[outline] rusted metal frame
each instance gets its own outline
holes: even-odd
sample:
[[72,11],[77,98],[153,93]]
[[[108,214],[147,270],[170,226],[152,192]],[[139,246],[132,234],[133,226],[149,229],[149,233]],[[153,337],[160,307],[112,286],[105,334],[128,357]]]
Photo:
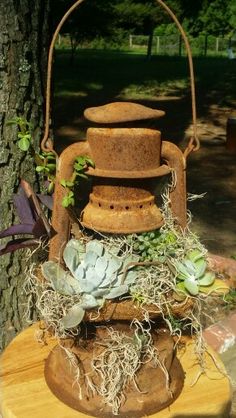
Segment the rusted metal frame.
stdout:
[[89,147],[87,142],[80,142],[71,145],[65,149],[59,158],[58,163],[54,196],[54,200],[52,216],[52,225],[56,233],[55,237],[52,238],[50,242],[49,256],[49,260],[60,261],[63,249],[69,238],[70,232],[70,220],[68,210],[62,206],[62,200],[65,194],[65,188],[61,184],[61,179],[69,179],[73,173],[73,169],[74,161],[76,156],[85,155],[89,155]]
[[171,208],[172,213],[181,228],[185,230],[187,223],[187,207],[186,184],[186,162],[181,150],[174,144],[163,140],[161,150],[161,157],[165,160],[167,164],[175,173],[176,178],[176,182],[174,186],[170,192]]

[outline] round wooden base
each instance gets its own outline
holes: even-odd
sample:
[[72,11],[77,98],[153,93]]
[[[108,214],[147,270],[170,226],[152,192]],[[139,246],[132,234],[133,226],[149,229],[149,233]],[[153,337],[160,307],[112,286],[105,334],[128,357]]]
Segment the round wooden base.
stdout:
[[[37,324],[20,333],[7,348],[1,357],[1,375],[0,408],[3,418],[90,418],[89,416],[70,408],[55,397],[47,386],[44,376],[44,363],[56,342],[52,340],[45,346],[40,346],[35,339],[35,332],[38,328]],[[178,356],[186,375],[183,391],[176,401],[167,408],[149,417],[150,418],[181,418],[185,417],[198,418],[210,417],[219,418],[228,418],[231,402],[231,391],[228,379],[218,370],[219,368],[225,373],[224,366],[215,353],[210,350],[206,357],[207,368],[206,373],[198,378],[200,369],[195,356],[193,343],[190,341],[182,352]],[[192,386],[196,380],[198,381]]]

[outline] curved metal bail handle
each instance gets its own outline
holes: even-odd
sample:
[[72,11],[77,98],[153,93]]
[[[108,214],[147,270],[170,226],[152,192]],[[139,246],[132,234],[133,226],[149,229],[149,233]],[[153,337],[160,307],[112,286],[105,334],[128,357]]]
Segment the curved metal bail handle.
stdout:
[[198,138],[197,131],[197,125],[196,106],[195,83],[192,55],[191,50],[188,39],[182,26],[175,15],[169,7],[161,0],[156,0],[156,2],[164,8],[174,21],[180,32],[184,41],[188,57],[189,68],[191,88],[192,113],[193,131],[193,135],[190,139],[188,145],[183,153],[185,158],[186,159],[189,154],[193,151],[197,151],[200,147],[200,142]]
[[53,54],[56,41],[58,35],[63,25],[67,19],[77,6],[78,6],[85,0],[77,0],[68,10],[64,15],[57,27],[55,31],[49,48],[48,61],[47,70],[46,93],[45,116],[45,125],[44,134],[43,138],[41,142],[41,147],[42,151],[46,152],[50,152],[54,153],[57,158],[57,154],[53,148],[53,143],[49,136],[50,113],[51,91],[52,66]]
[[[46,96],[45,121],[45,127],[44,136],[41,142],[41,149],[46,152],[53,152],[57,156],[56,152],[54,150],[52,141],[49,137],[50,110],[51,92],[51,85],[52,65],[53,53],[56,40],[59,33],[64,23],[70,15],[84,0],[77,0],[68,10],[64,15],[57,27],[55,31],[50,45],[48,59],[47,73]],[[197,136],[196,109],[195,85],[194,78],[193,64],[191,51],[189,43],[186,35],[180,23],[175,15],[169,7],[161,0],[156,0],[167,12],[175,22],[183,38],[188,56],[189,66],[191,85],[192,109],[193,129],[193,136],[190,140],[188,145],[184,152],[185,159],[191,151],[196,151],[200,148],[200,144],[199,140]]]

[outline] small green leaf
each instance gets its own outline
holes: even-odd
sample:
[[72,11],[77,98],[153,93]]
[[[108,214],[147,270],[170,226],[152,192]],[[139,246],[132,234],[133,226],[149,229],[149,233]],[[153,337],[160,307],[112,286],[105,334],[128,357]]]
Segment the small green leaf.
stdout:
[[55,291],[61,294],[70,296],[76,294],[80,294],[80,287],[78,281],[66,271],[62,269],[62,267],[56,263],[52,261],[48,261],[43,263],[41,267],[43,276],[47,279]]
[[74,206],[75,202],[74,198],[74,194],[71,190],[62,200],[62,206],[66,208],[70,206]]
[[36,172],[42,172],[46,169],[45,168],[44,166],[36,166],[36,170],[35,168]]
[[202,252],[197,249],[190,251],[187,255],[188,259],[192,261],[193,262],[195,262],[201,258],[203,258],[203,256]]
[[213,283],[209,286],[200,286],[199,288],[199,292],[208,294],[212,293],[220,295],[224,295],[228,293],[229,291],[229,287],[223,280],[219,279],[215,279]]
[[196,296],[199,292],[199,287],[196,281],[186,279],[184,282],[184,285],[187,290],[191,295]]
[[45,166],[49,169],[50,169],[50,171],[57,169],[56,168],[56,164],[54,163],[49,163]]
[[18,136],[19,139],[24,139],[22,138],[29,140],[30,142],[31,138],[31,134],[29,133],[25,133],[19,132],[17,136]]
[[50,181],[49,185],[47,191],[48,189],[48,193],[52,193],[52,192],[54,188],[54,182],[52,181]]
[[189,272],[185,265],[182,263],[178,261],[175,262],[175,267],[177,271],[178,277],[183,280],[184,279],[188,277],[189,276]]
[[24,151],[28,151],[29,147],[30,147],[30,143],[28,139],[24,137],[18,141],[18,145],[21,150]]
[[78,304],[73,306],[61,320],[61,323],[65,329],[70,329],[75,327],[79,325],[82,321],[84,317],[85,313],[85,311],[80,304]]
[[74,183],[72,181],[68,180],[62,179],[60,182],[61,185],[66,188],[70,188],[74,187]]
[[66,180],[64,179],[63,178],[60,182],[60,184],[64,187],[66,187]]
[[207,272],[202,278],[198,280],[200,286],[208,286],[212,284],[214,282],[215,278],[215,274],[212,272]]
[[196,278],[201,278],[201,277],[204,273],[206,269],[207,265],[207,263],[204,259],[200,258],[202,259],[198,259],[194,264],[195,264],[196,272]]
[[77,173],[77,176],[82,177],[80,178],[88,179],[88,176],[83,173]]
[[71,188],[75,187],[74,186],[74,183],[72,181],[68,180],[67,182],[66,180],[66,187]]
[[16,118],[8,120],[7,123],[7,125],[18,125],[19,121],[19,119],[21,118],[17,117]]

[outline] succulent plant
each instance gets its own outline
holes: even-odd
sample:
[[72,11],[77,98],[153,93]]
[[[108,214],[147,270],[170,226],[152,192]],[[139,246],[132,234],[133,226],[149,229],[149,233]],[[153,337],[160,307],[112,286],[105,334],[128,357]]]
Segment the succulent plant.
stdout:
[[196,249],[189,252],[186,257],[183,261],[175,261],[174,263],[175,269],[177,273],[177,289],[181,291],[187,292],[194,296],[196,295],[204,288],[212,285],[215,280],[215,275],[213,272],[207,271],[207,263],[202,252]]
[[173,232],[169,231],[165,232],[160,232],[160,230],[154,230],[154,231],[142,233],[137,235],[135,239],[134,248],[141,257],[141,261],[153,261],[158,260],[156,261],[164,262],[167,254],[173,256],[178,245],[176,236]]
[[42,266],[42,271],[44,276],[50,283],[54,290],[62,294],[70,296],[77,295],[81,296],[80,302],[72,307],[68,312],[66,316],[62,319],[62,323],[65,328],[71,328],[77,326],[82,320],[86,310],[101,307],[106,299],[114,299],[128,292],[129,285],[133,283],[137,275],[135,271],[128,269],[128,264],[138,260],[137,256],[128,256],[118,257],[116,248],[108,251],[100,241],[96,240],[92,240],[84,246],[80,241],[73,239],[66,244],[63,256],[66,265],[70,273],[66,271],[56,263],[52,261],[45,262]]

